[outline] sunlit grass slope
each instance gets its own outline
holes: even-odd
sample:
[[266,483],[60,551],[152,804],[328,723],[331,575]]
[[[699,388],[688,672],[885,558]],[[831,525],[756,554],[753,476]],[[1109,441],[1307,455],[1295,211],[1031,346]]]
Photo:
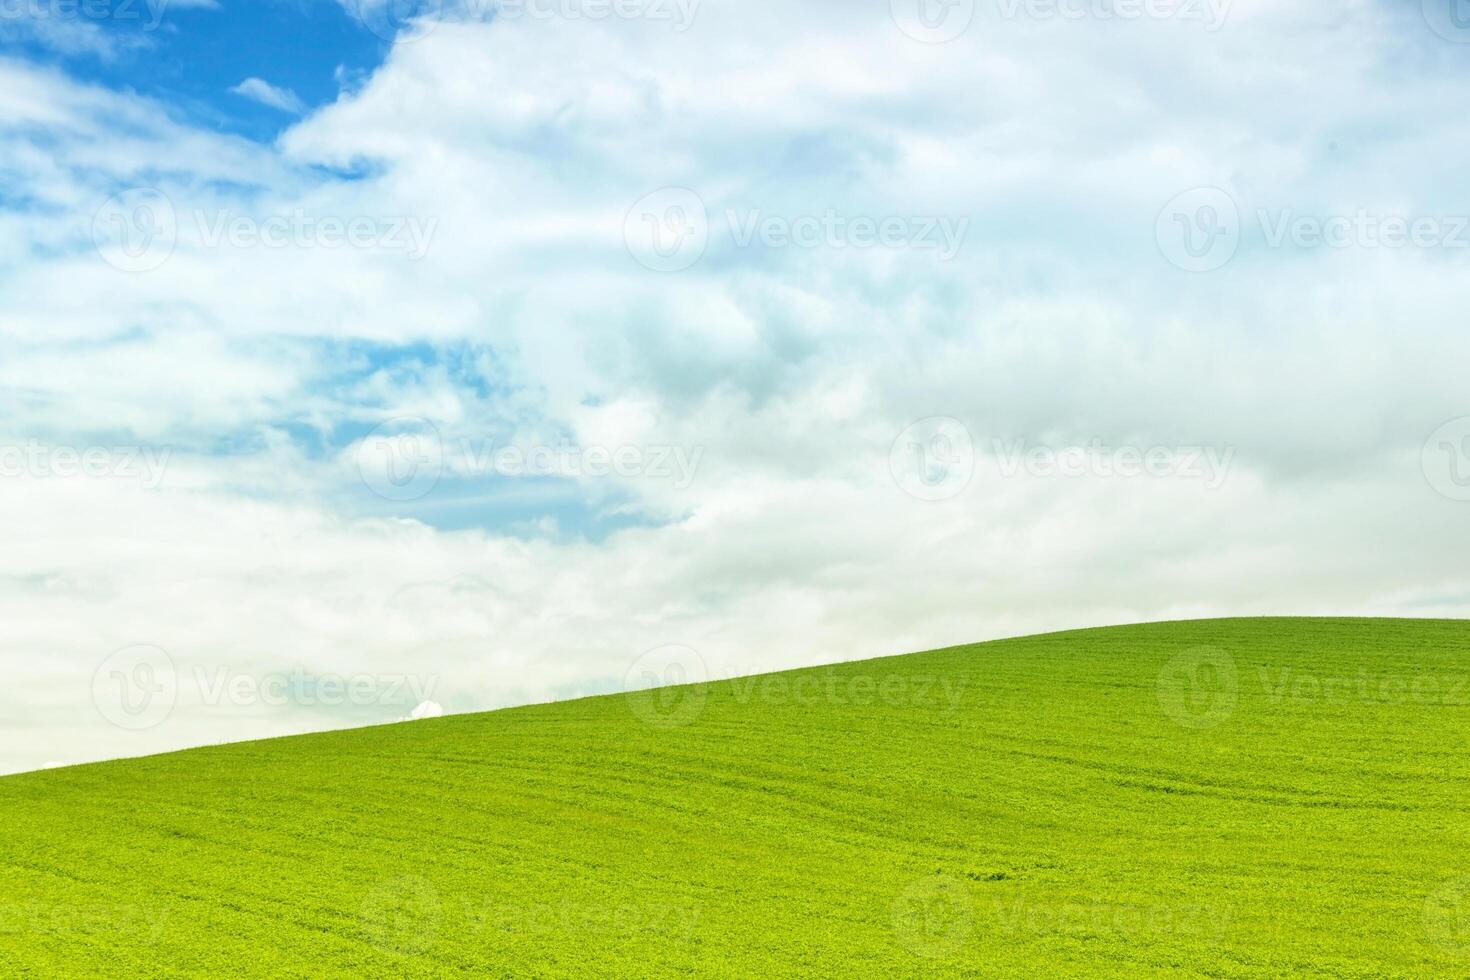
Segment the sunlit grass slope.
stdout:
[[0,972],[6,975],[707,976],[1466,976],[1470,962],[1470,623],[1431,621],[1260,619],[1163,624],[1053,634],[638,696],[625,695],[28,774],[0,780]]

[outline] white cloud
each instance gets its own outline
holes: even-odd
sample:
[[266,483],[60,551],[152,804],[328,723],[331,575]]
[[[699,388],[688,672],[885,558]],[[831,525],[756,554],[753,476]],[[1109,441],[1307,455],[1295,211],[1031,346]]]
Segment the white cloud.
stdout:
[[11,3],[0,14],[0,40],[32,43],[67,57],[86,56],[105,62],[152,48],[151,33],[163,27],[169,12],[184,9],[218,10],[218,0],[146,0],[138,3],[112,5],[51,3]]
[[445,712],[442,706],[432,701],[425,701],[416,706],[405,720],[416,721],[443,717]]
[[229,90],[234,93],[273,108],[295,115],[301,115],[306,108],[301,99],[292,91],[275,86],[257,77],[250,77]]
[[7,14],[0,17],[0,40],[30,42],[66,56],[87,56],[104,62],[113,60],[127,53],[142,50],[149,46],[148,39],[109,30],[97,23],[79,19],[49,16],[29,17]]

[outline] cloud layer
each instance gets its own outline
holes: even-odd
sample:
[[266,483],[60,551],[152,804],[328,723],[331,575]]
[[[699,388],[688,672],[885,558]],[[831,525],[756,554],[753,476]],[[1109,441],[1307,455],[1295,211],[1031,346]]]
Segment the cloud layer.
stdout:
[[[1452,233],[1467,190],[1458,112],[1467,48],[1399,4],[1177,6],[1169,16],[1109,17],[1088,5],[980,4],[963,33],[937,44],[897,5],[706,3],[622,5],[628,16],[572,16],[558,3],[492,12],[462,5],[401,35],[380,69],[265,147],[182,124],[167,107],[16,60],[0,62],[0,278],[1,499],[15,529],[0,557],[0,660],[9,668],[1,770],[400,718],[424,700],[385,681],[411,675],[449,712],[616,689],[644,651],[679,643],[713,676],[910,650],[1035,630],[1162,617],[1247,613],[1465,614],[1470,596],[1456,438],[1430,435],[1465,415],[1464,249]],[[224,668],[232,678],[297,677],[283,703],[200,684]],[[1417,244],[1383,245],[1384,222],[1434,221]],[[361,697],[321,698],[322,678],[365,679]],[[130,713],[151,690],[172,705],[166,717]],[[923,247],[946,227],[956,250]],[[663,474],[680,453],[688,480]]]

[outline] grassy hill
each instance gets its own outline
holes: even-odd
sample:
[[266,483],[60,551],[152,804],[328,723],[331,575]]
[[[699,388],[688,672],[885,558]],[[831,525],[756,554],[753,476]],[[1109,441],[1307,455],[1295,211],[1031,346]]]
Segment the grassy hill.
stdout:
[[9,975],[213,975],[764,976],[1332,975],[1338,977],[1464,975],[1470,971],[1470,623],[1440,621],[1258,619],[1177,623],[1068,632],[639,695],[624,695],[27,774],[0,780],[0,970]]

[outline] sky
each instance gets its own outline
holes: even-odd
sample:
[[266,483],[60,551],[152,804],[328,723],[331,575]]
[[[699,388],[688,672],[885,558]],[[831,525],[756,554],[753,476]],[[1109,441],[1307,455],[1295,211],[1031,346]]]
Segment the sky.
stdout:
[[1220,615],[1337,614],[1462,617],[1470,613],[1470,330],[1470,133],[1461,120],[1470,64],[1470,9],[1451,3],[1373,0],[503,0],[0,0],[0,666],[0,772],[610,692],[658,680],[717,678],[1073,627]]

